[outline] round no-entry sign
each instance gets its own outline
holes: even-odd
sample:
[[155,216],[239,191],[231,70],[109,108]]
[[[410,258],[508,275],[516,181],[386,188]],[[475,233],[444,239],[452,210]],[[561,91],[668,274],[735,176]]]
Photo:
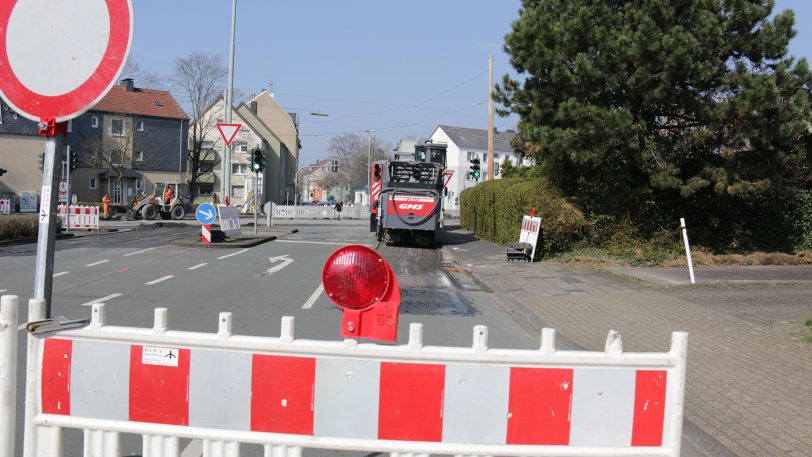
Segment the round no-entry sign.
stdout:
[[76,1],[54,0],[4,0],[0,5],[0,95],[16,111],[25,117],[36,121],[53,118],[59,123],[76,117],[97,103],[111,88],[124,68],[131,45],[133,21],[131,0],[88,0]]

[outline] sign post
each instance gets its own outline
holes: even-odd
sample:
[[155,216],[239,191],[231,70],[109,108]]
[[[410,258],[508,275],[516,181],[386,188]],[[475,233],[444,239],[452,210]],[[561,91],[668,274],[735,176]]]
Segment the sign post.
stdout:
[[[57,181],[57,154],[61,154],[66,121],[75,118],[100,101],[113,85],[122,71],[130,50],[133,26],[132,0],[107,0],[103,2],[67,2],[59,0],[0,2],[0,95],[15,112],[38,123],[41,136],[46,136],[39,215],[39,228],[35,276],[34,299],[44,299],[46,318],[51,316],[51,288],[56,227]],[[40,58],[44,50],[48,50],[48,58]]]
[[202,224],[201,235],[201,242],[206,244],[211,243],[212,239],[211,232],[211,223],[214,222],[217,216],[217,211],[212,204],[204,203],[199,205],[195,213],[197,221]]

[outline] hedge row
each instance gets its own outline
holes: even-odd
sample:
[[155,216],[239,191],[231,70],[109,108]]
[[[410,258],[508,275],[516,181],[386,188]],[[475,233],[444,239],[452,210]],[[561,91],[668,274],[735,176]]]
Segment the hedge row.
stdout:
[[11,240],[37,237],[38,233],[38,214],[28,214],[26,215],[0,215],[0,241],[5,240]]
[[521,229],[522,215],[529,214],[532,208],[536,208],[536,214],[541,217],[541,227],[536,254],[536,258],[548,257],[556,253],[569,251],[584,237],[588,224],[582,212],[570,204],[558,193],[543,180],[531,178],[516,178],[487,181],[460,193],[460,214],[461,226],[474,232],[478,237],[502,244],[518,241]]

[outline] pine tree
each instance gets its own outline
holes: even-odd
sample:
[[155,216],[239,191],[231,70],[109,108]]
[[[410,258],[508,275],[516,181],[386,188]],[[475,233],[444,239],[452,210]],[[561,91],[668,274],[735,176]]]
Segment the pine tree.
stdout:
[[809,185],[811,78],[807,62],[787,56],[788,41],[795,35],[793,11],[785,11],[770,18],[774,1],[754,0],[525,0],[504,46],[524,82],[505,76],[495,95],[505,111],[520,114],[520,134],[514,142],[540,165],[543,174],[567,194],[581,197],[593,212],[611,214],[630,213],[654,195],[697,200],[757,194],[776,187]]

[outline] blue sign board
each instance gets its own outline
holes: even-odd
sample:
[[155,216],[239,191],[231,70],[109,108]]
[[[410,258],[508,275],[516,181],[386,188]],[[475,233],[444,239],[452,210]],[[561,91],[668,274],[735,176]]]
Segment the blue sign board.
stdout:
[[196,211],[196,217],[198,222],[204,225],[209,225],[216,220],[217,215],[217,211],[213,205],[208,203],[204,203],[199,205]]

